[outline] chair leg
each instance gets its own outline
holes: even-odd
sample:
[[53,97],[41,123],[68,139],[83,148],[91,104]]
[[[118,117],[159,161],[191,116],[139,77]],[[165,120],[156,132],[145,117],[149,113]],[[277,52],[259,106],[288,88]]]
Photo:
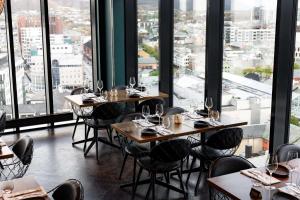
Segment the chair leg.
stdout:
[[111,131],[110,127],[106,127],[106,128],[108,135],[108,136],[110,143],[113,143],[112,138],[112,129]]
[[143,169],[144,168],[140,167],[136,181],[134,184],[134,188],[132,192],[132,200],[134,200],[135,195],[138,183],[140,179]]
[[167,172],[168,173],[164,173],[165,178],[167,183],[170,184],[169,173]]
[[[136,176],[135,178],[136,174],[136,169],[137,161],[135,157],[134,156],[134,161],[133,174],[133,183],[137,182],[136,181]],[[134,184],[132,189],[134,190]]]
[[75,126],[73,132],[72,139],[74,139],[75,134],[79,120],[79,119],[78,115],[76,121]]
[[186,181],[186,185],[188,185],[189,179],[192,172],[191,171],[193,168],[196,161],[196,159],[197,158],[193,157],[190,168],[190,172],[188,174]]
[[121,179],[124,168],[126,162],[128,157],[128,153],[125,153],[125,155],[123,161],[121,170],[119,176],[120,181]]
[[178,170],[177,168],[177,173],[179,178],[180,184],[181,189],[184,191],[184,199],[187,199],[187,193],[185,191],[184,185],[182,179],[182,175],[181,170]]
[[99,161],[98,158],[98,130],[94,128],[94,138],[96,145],[96,155],[97,161]]
[[152,173],[152,200],[155,200],[155,185],[156,177],[156,173]]
[[[88,127],[86,132],[85,133],[85,137],[84,148],[84,152],[86,149],[87,141],[91,127]],[[86,124],[85,126],[87,126]]]
[[150,173],[151,175],[150,176],[151,178],[149,179],[151,179],[148,190],[147,191],[145,199],[146,200],[150,199],[149,198],[150,193],[152,189],[153,179],[152,181],[153,175],[151,171]]
[[201,176],[203,169],[203,164],[201,160],[200,162],[200,170],[197,180],[194,193],[195,193],[195,195],[196,197],[198,193],[199,183],[200,185]]

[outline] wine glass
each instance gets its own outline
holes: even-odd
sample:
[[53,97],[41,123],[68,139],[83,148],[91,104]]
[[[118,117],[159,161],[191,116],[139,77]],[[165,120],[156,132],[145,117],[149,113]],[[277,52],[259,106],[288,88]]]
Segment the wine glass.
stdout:
[[209,118],[211,113],[210,112],[211,108],[212,110],[213,105],[213,101],[211,97],[207,97],[205,101],[205,107],[207,108],[208,112],[208,116]]
[[160,123],[161,117],[163,114],[164,113],[163,106],[162,104],[156,104],[156,111],[155,112],[156,114],[159,118],[159,125]]
[[89,82],[90,81],[86,80],[84,82],[84,87],[85,93],[88,93],[89,91]]
[[136,83],[135,77],[130,77],[129,82],[129,84],[131,88],[132,90],[133,88]]
[[196,102],[193,100],[191,100],[190,105],[190,112],[193,114],[196,112],[197,106]]
[[288,151],[286,164],[289,168],[290,180],[289,184],[288,182],[287,185],[295,185],[297,184],[293,183],[293,173],[296,167],[292,160],[297,159],[298,157],[298,152],[296,151]]
[[271,186],[272,174],[277,170],[278,166],[278,160],[276,155],[273,155],[269,154],[266,161],[266,170],[269,172],[270,176],[270,185],[266,188],[270,190],[275,189],[275,187],[273,186]]
[[212,110],[211,113],[211,117],[213,120],[215,122],[219,120],[220,115],[218,110]]
[[171,122],[169,117],[167,116],[166,116],[162,118],[162,125],[164,129],[166,129],[170,128]]
[[12,192],[14,188],[14,184],[13,180],[7,180],[9,181],[5,181],[1,183],[1,188],[3,192],[4,193],[8,194],[12,193]]
[[150,109],[148,105],[143,105],[142,108],[142,114],[145,120],[148,122],[148,118],[150,114]]
[[99,91],[100,95],[101,94],[103,87],[103,81],[101,80],[100,79],[97,83],[97,87]]

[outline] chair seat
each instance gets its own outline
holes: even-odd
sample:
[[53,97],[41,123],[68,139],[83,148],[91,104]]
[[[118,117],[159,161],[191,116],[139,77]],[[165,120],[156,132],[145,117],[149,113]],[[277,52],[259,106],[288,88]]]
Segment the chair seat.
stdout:
[[212,148],[205,146],[206,147],[200,146],[196,147],[198,148],[192,148],[191,152],[190,153],[192,156],[197,158],[201,160],[205,159],[206,160],[214,160],[220,157],[225,156],[222,152],[222,151]]
[[90,113],[76,113],[76,117],[77,116],[84,119],[91,118],[92,117]]
[[167,162],[162,162],[155,160],[151,159],[151,157],[147,156],[146,156],[138,159],[137,162],[145,169],[149,171],[154,171],[157,173],[163,173],[172,171],[176,169],[180,166],[180,161],[175,162],[171,162],[165,163]]
[[125,152],[135,157],[139,157],[148,155],[149,151],[149,147],[148,149],[145,145],[141,145],[133,142],[128,144],[127,144],[125,148]]
[[105,128],[111,124],[115,123],[115,120],[109,120],[93,119],[88,119],[85,121],[86,125],[87,125],[93,128]]

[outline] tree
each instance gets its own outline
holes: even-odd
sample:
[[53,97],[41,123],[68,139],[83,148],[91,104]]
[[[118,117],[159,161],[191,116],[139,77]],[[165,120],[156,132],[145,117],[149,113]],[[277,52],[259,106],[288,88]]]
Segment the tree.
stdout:
[[158,60],[159,59],[159,55],[157,50],[154,48],[145,44],[142,44],[142,47],[144,51],[150,55]]
[[291,114],[290,123],[291,124],[292,124],[296,126],[299,126],[300,125],[299,120],[296,116],[292,115]]
[[296,69],[300,69],[300,64],[295,62],[293,66],[294,71]]

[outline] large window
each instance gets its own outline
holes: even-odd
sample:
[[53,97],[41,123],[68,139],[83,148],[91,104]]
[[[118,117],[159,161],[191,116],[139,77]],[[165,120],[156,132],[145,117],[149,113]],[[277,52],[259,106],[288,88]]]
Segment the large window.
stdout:
[[45,89],[44,64],[43,61],[43,53],[42,32],[41,23],[40,0],[14,0],[11,5],[14,43],[16,80],[18,104],[19,108],[19,118],[23,118],[37,116],[46,114]]
[[159,75],[159,7],[159,0],[150,0],[146,1],[138,0],[137,3],[137,11],[138,45],[138,75],[139,85],[145,85],[149,90],[153,90],[158,91]]
[[49,7],[49,21],[50,35],[51,57],[54,107],[54,112],[61,112],[70,111],[69,103],[64,100],[65,95],[70,94],[71,90],[77,87],[82,87],[84,82],[92,82],[92,52],[91,31],[90,4],[85,1],[69,1],[53,0]]
[[269,134],[272,92],[272,83],[275,36],[276,14],[276,0],[267,0],[251,1],[237,0],[233,1],[229,0],[225,0],[224,42],[223,65],[222,112],[237,116],[241,120],[248,122],[248,126],[244,126],[244,139],[237,154],[248,157],[263,155],[268,151],[269,145]]
[[289,142],[299,144],[300,142],[300,133],[299,135],[300,129],[300,11],[299,9],[300,5],[298,2],[298,9],[296,34],[295,49],[295,54],[294,56],[295,60],[293,74],[293,85],[292,92],[291,107],[290,128],[290,135]]
[[206,0],[199,0],[195,1],[189,0],[174,0],[174,39],[173,62],[173,80],[174,88],[173,99],[175,106],[187,107],[191,104],[197,104],[197,106],[203,108],[204,97],[205,69],[205,56],[206,34]]

